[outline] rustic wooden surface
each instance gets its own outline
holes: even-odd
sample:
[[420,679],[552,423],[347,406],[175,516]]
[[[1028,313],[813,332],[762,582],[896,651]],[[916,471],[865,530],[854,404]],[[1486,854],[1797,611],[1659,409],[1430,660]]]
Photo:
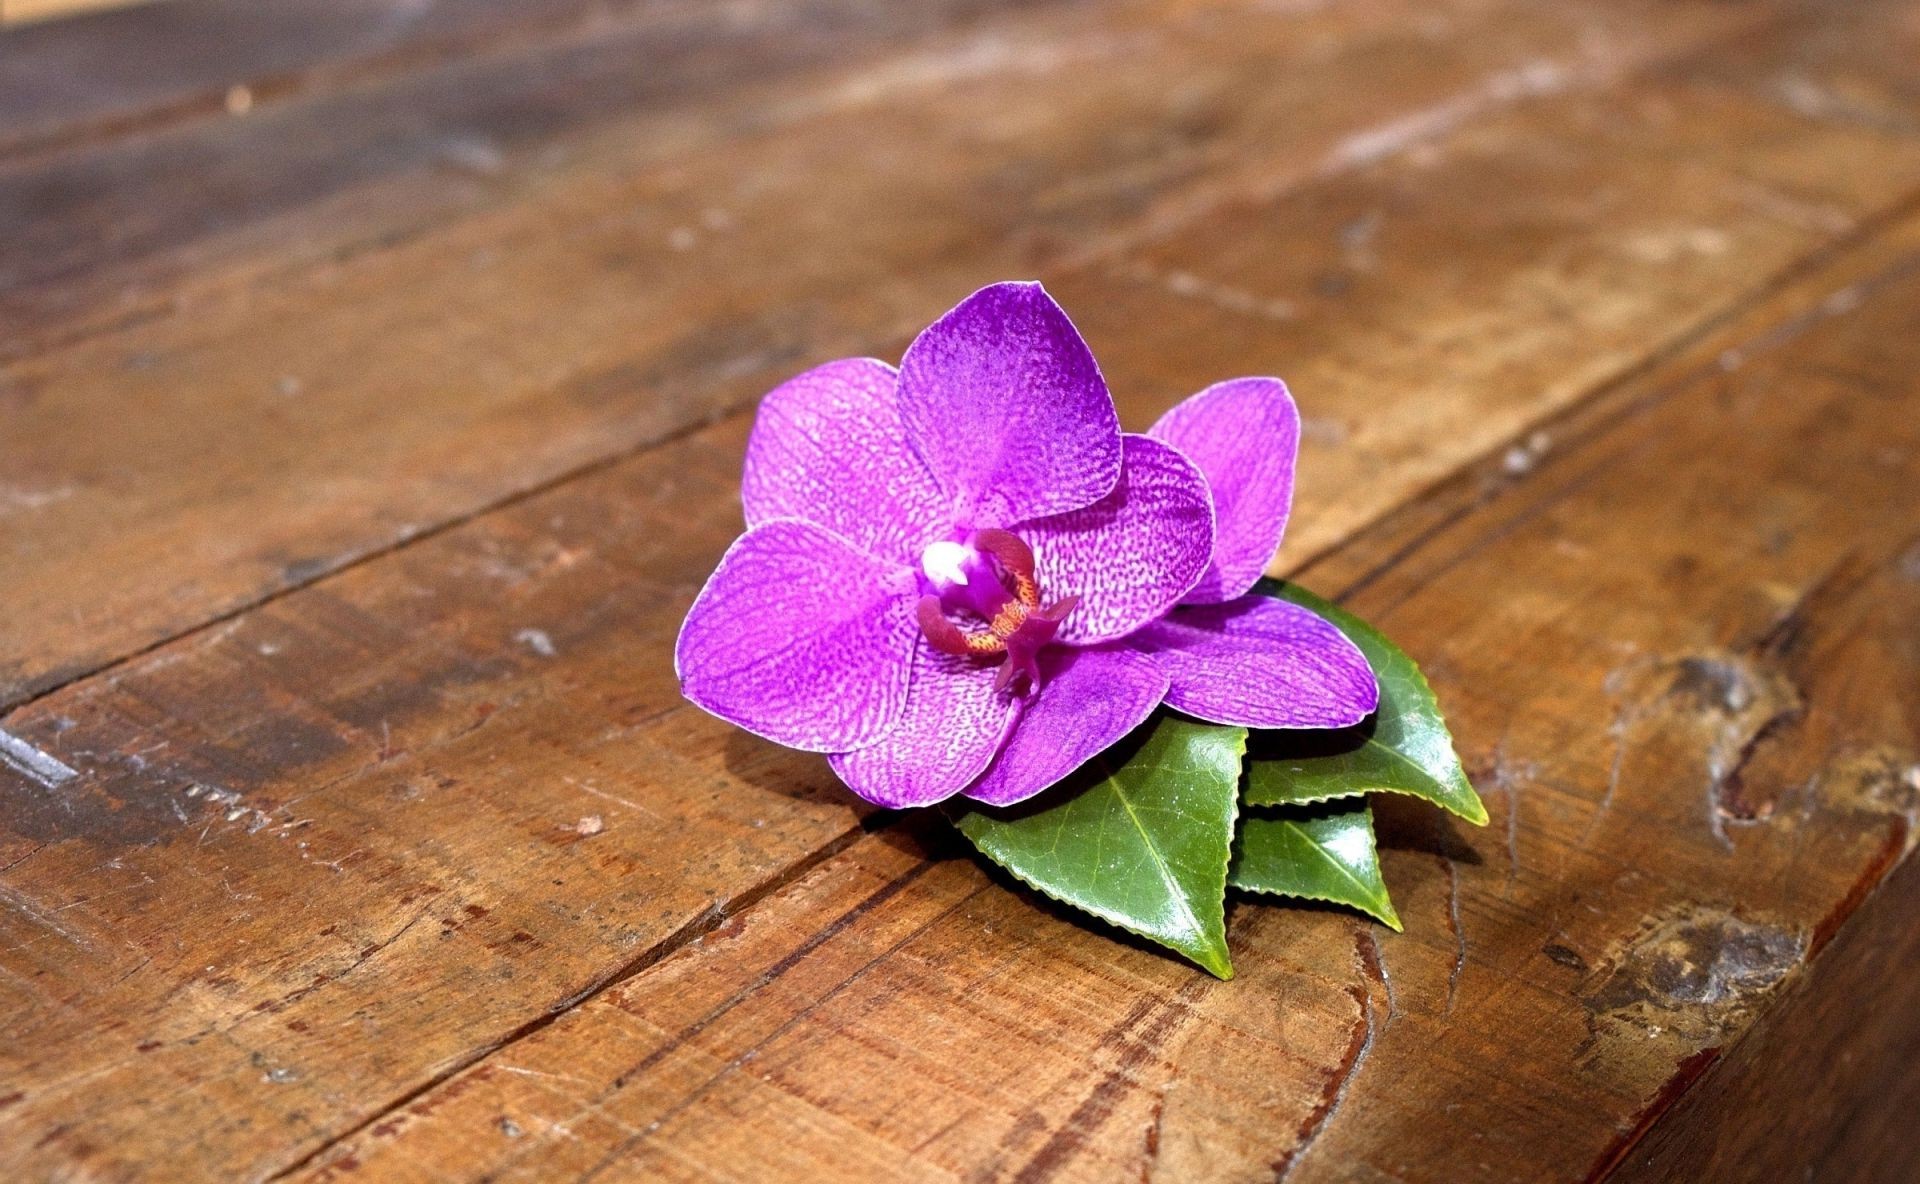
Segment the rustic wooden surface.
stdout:
[[[288,2],[182,0],[0,34],[0,1068],[0,1178],[1238,1180],[1909,1179],[1914,1008],[1920,739],[1920,6],[1911,3],[1136,0],[1130,3]],[[1477,832],[1390,802],[1382,834],[1405,935],[1330,910],[1237,906],[1233,983],[1086,928],[993,876],[926,822],[857,808],[818,760],[745,737],[679,702],[666,653],[690,597],[738,527],[737,465],[752,400],[785,373],[845,353],[897,354],[914,329],[985,280],[1040,276],[1082,324],[1133,427],[1218,376],[1282,373],[1308,416],[1296,520],[1279,565],[1379,622],[1427,664],[1494,821]]]

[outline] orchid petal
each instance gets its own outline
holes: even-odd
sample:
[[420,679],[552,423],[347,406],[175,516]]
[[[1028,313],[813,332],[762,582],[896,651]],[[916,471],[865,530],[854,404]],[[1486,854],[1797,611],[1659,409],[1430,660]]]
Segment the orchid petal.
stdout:
[[1063,622],[1056,640],[1081,646],[1120,637],[1165,614],[1189,592],[1206,569],[1213,552],[1213,512],[1206,483],[1197,467],[1174,448],[1145,436],[1124,436],[1125,463],[1119,483],[1109,495],[1083,509],[1022,524],[1015,531],[1033,547],[1036,579],[1042,595],[1050,601],[1077,595],[1079,603]]
[[1150,655],[1170,679],[1168,705],[1209,722],[1266,729],[1346,727],[1374,712],[1378,702],[1378,685],[1364,655],[1335,626],[1300,606],[1262,596],[1248,596],[1228,603],[1181,608],[1130,637],[1126,644]]
[[1042,686],[1030,699],[1013,733],[984,775],[966,790],[966,796],[995,805],[1010,805],[1051,787],[1144,722],[1168,692],[1168,678],[1150,658],[1127,649],[1092,648],[1080,649],[1055,648],[1041,655]]
[[954,795],[980,775],[999,750],[1020,712],[1020,700],[994,688],[998,667],[938,652],[922,641],[915,653],[911,688],[899,724],[877,743],[828,758],[836,773],[861,797],[882,807],[901,808],[928,805]]
[[918,633],[912,612],[917,589],[910,569],[876,558],[818,525],[783,518],[753,528],[732,544],[690,609],[676,645],[675,664],[686,697],[709,712],[780,744],[815,751],[840,751],[873,742],[894,726],[907,704],[911,656]]
[[1021,520],[1079,509],[1098,501],[1114,487],[1122,463],[1117,413],[1091,352],[1064,312],[1037,283],[1001,283],[980,289],[921,333],[904,354],[898,398],[909,441],[950,500],[952,522],[962,528],[1004,527]]
[[925,543],[948,530],[947,500],[908,444],[897,401],[898,375],[890,366],[872,359],[847,359],[825,364],[783,383],[762,400],[746,453],[741,493],[749,527],[778,518],[797,518],[823,526],[876,555],[913,565]]
[[1186,599],[1186,603],[1218,603],[1247,594],[1280,547],[1291,504],[1300,431],[1299,411],[1283,382],[1272,378],[1243,378],[1215,384],[1170,409],[1148,433],[1177,448],[1197,464],[1209,483],[1216,508],[1218,535],[1210,568]]

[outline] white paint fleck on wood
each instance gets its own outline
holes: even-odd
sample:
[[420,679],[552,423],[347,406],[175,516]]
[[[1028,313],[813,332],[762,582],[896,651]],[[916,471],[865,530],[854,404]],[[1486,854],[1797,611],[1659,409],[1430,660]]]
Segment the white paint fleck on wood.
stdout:
[[0,731],[0,762],[13,769],[45,788],[55,788],[76,777],[78,772],[54,756],[5,731]]

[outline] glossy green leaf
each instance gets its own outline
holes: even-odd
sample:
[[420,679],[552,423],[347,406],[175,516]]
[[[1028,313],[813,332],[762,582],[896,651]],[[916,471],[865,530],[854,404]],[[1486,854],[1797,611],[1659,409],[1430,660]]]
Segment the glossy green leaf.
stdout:
[[1378,860],[1370,807],[1363,799],[1249,812],[1242,822],[1234,850],[1228,883],[1242,890],[1331,902],[1356,907],[1398,931],[1402,927],[1389,899]]
[[1232,976],[1224,925],[1224,898],[1246,736],[1245,730],[1202,724],[1161,714],[1059,786],[1016,806],[996,809],[956,797],[950,814],[959,830],[986,856],[1041,893],[1175,950],[1224,980]]
[[1362,650],[1379,680],[1381,697],[1377,713],[1351,729],[1260,733],[1247,761],[1248,805],[1302,804],[1377,792],[1405,793],[1433,802],[1478,826],[1487,823],[1485,807],[1466,777],[1431,688],[1412,658],[1364,621],[1294,584],[1262,579],[1254,591],[1298,604],[1332,622]]

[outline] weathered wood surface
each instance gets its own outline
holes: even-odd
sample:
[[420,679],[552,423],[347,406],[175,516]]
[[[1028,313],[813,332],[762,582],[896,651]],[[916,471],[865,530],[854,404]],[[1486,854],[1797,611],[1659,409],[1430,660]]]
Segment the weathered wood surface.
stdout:
[[[1598,43],[1582,18],[1473,3],[1439,41],[1386,3],[1293,16],[1235,7],[1042,8],[875,58],[841,36],[795,34],[864,6],[819,0],[798,13],[782,4],[707,50],[695,16],[672,38],[650,24],[585,48],[537,49],[121,142],[0,173],[0,221],[28,228],[4,244],[14,284],[0,309],[35,352],[0,370],[10,529],[35,558],[12,576],[14,609],[0,625],[0,704],[62,683],[107,661],[745,403],[807,359],[884,349],[970,287],[1008,274],[1059,274],[1063,254],[1123,259],[1129,242],[1157,240],[1223,206],[1365,167],[1546,90],[1575,103],[1625,70],[1764,23],[1761,12],[1715,6],[1622,10]],[[1806,185],[1825,230],[1746,212],[1768,248],[1723,259],[1754,278],[1892,197],[1915,163],[1894,136],[1857,132]],[[1256,360],[1273,367],[1288,327],[1161,292],[1141,296],[1217,323],[1211,335],[1272,333]],[[1304,303],[1302,326],[1341,315],[1343,300],[1293,292],[1298,273],[1270,297],[1240,288],[1252,310]],[[1312,240],[1333,284],[1350,268],[1337,242]],[[1807,121],[1757,98],[1748,104],[1785,134]],[[825,55],[857,60],[779,82],[779,73]],[[1529,180],[1557,172],[1540,147],[1520,142],[1511,157],[1541,152]],[[1667,329],[1694,311],[1691,304],[1650,314]],[[742,77],[715,88],[712,75],[732,60]],[[1142,410],[1178,389],[1140,389]],[[1189,386],[1214,370],[1181,368]]]
[[[905,16],[822,0],[775,11],[626,6],[518,29],[471,60],[353,48],[234,118],[140,98],[0,163],[8,241],[0,417],[0,720],[13,760],[0,768],[0,1166],[7,1177],[672,1177],[1577,1179],[1666,1162],[1737,1173],[1764,1144],[1767,1049],[1825,1050],[1899,911],[1871,892],[1905,858],[1914,797],[1920,462],[1911,328],[1920,282],[1912,6],[1683,5],[969,5]],[[1037,271],[1077,314],[1134,425],[1216,376],[1281,371],[1310,417],[1291,563],[1402,638],[1429,664],[1495,819],[1472,835],[1394,809],[1387,869],[1411,924],[1396,937],[1332,912],[1243,906],[1233,919],[1241,978],[1227,985],[1075,925],[983,873],[929,827],[855,810],[817,759],[775,750],[680,706],[665,655],[689,597],[736,528],[741,408],[780,374],[838,353],[887,353],[976,281]],[[1796,1145],[1887,1126],[1858,1103],[1879,1081],[1840,1065]],[[1912,1163],[1882,1141],[1851,1158],[1863,1179],[1897,1179]],[[1878,1013],[1886,1045],[1913,1038],[1904,1008]]]

